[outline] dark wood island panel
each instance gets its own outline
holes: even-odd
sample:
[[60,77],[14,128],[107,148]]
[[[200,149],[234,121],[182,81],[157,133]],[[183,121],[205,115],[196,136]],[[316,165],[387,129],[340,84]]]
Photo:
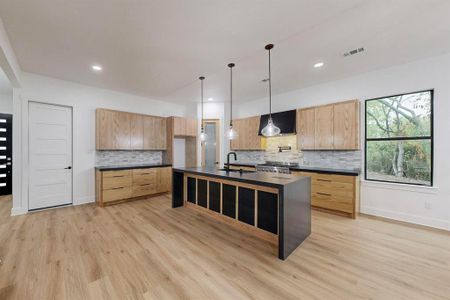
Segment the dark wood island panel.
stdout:
[[173,170],[173,188],[172,207],[187,207],[195,209],[210,215],[218,220],[236,227],[247,232],[271,242],[278,246],[278,257],[284,260],[308,237],[311,231],[311,178],[280,174],[246,173],[248,174],[229,173],[215,169],[191,168],[178,168]]

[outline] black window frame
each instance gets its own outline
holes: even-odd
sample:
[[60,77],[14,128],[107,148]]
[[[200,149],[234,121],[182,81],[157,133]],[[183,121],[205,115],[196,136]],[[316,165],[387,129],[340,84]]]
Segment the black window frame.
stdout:
[[[388,183],[407,185],[412,185],[426,187],[434,187],[434,89],[428,89],[412,92],[410,92],[387,96],[380,97],[368,99],[365,100],[365,113],[364,117],[365,135],[364,162],[364,166],[365,172],[364,177],[365,181],[370,181]],[[367,166],[367,146],[368,142],[375,141],[397,141],[399,140],[430,140],[431,152],[431,156],[430,185],[427,184],[411,183],[406,182],[381,180],[367,178],[368,173]],[[367,104],[369,101],[373,101],[391,97],[396,97],[413,94],[420,93],[424,92],[430,92],[430,97],[431,101],[430,106],[430,136],[406,137],[377,138],[367,138]]]

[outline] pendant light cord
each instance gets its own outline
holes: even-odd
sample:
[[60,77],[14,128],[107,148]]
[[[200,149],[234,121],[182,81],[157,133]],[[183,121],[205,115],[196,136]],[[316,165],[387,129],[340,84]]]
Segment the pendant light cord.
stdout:
[[203,112],[203,80],[205,79],[203,76],[199,78],[201,81],[201,117],[202,115],[201,122],[201,131],[203,132],[204,127],[203,126],[204,115]]
[[268,49],[269,53],[268,59],[269,63],[269,118],[271,118],[272,99],[271,81],[271,49]]
[[233,74],[232,67],[230,67],[230,127],[232,127],[233,117],[232,119],[233,103],[233,97],[232,93],[233,87],[233,80],[232,82]]

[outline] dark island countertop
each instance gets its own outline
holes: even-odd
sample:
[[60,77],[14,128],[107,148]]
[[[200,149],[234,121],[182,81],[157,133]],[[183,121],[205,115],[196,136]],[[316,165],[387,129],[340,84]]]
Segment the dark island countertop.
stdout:
[[[297,171],[312,172],[326,174],[348,175],[349,176],[358,176],[361,172],[361,170],[357,169],[352,170],[348,169],[330,168],[318,167],[310,166],[306,166],[302,165],[304,166],[291,166],[288,168],[292,171]],[[239,166],[246,167],[254,167],[257,165],[254,163],[237,162],[233,163],[230,163],[230,166],[234,166],[239,167]]]
[[117,170],[136,169],[151,168],[166,167],[170,167],[173,165],[169,164],[132,164],[128,165],[118,165],[100,166],[96,166],[95,169],[99,171],[113,171]]
[[233,172],[228,172],[215,168],[209,168],[195,167],[193,168],[173,168],[174,172],[178,171],[181,172],[207,176],[208,177],[212,177],[225,179],[258,185],[260,185],[277,188],[283,187],[290,184],[310,177],[302,176],[298,176],[287,174],[270,173],[262,172],[245,173]]

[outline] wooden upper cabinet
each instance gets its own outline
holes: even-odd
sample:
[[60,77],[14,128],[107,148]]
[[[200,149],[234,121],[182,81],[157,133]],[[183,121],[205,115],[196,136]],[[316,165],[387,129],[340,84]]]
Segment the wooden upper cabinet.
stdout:
[[237,133],[238,133],[238,137],[234,140],[232,140],[230,145],[232,150],[261,150],[261,136],[259,136],[259,127],[260,117],[258,116],[246,118],[233,120],[233,126]]
[[197,121],[198,120],[181,117],[173,117],[173,122],[174,122],[173,126],[174,136],[189,136],[193,137],[197,136]]
[[360,110],[359,101],[355,100],[353,101],[343,102],[334,104],[334,149],[349,150],[354,150],[359,149],[359,120]]
[[249,131],[248,136],[248,145],[247,145],[249,150],[260,150],[261,148],[261,136],[259,136],[260,118],[259,116],[257,116],[253,117],[247,118],[248,122],[247,126]]
[[232,140],[231,141],[230,146],[231,150],[237,150],[241,149],[241,144],[242,136],[241,138],[242,132],[242,128],[243,128],[242,124],[243,120],[241,119],[235,119],[237,120],[233,120],[233,126],[234,130],[238,133],[238,137],[236,139]]
[[323,150],[327,150],[334,149],[334,105],[327,105],[323,106],[315,107],[315,149]]
[[186,119],[186,136],[189,136],[193,137],[197,136],[197,120],[193,119]]
[[144,116],[144,138],[143,145],[144,149],[149,150],[164,150],[167,148],[166,143],[166,137],[167,133],[166,124],[166,119],[161,117],[148,116]]
[[186,134],[186,118],[180,117],[173,117],[173,134],[176,136],[185,136]]
[[131,127],[131,115],[127,113],[123,112],[100,109],[96,111],[96,148],[101,150],[130,149],[131,143],[130,135]]
[[360,137],[359,133],[360,129],[360,104],[358,100],[352,100],[350,101],[340,102],[327,105],[308,108],[298,110],[297,117],[297,130],[298,142],[300,149],[307,150],[356,150],[360,148]]
[[146,118],[142,115],[134,114],[130,114],[131,116],[131,133],[130,137],[131,141],[130,144],[131,144],[130,148],[133,149],[139,150],[144,149],[144,118]]
[[103,109],[96,109],[96,150],[166,150],[166,119],[162,117],[157,117]]
[[297,112],[297,127],[298,143],[299,149],[310,150],[315,149],[315,108],[309,108],[307,109],[299,109]]
[[115,149],[116,146],[115,141],[115,125],[114,121],[116,117],[117,112],[108,110],[100,110],[99,108],[96,112],[96,148],[102,150],[111,149]]

